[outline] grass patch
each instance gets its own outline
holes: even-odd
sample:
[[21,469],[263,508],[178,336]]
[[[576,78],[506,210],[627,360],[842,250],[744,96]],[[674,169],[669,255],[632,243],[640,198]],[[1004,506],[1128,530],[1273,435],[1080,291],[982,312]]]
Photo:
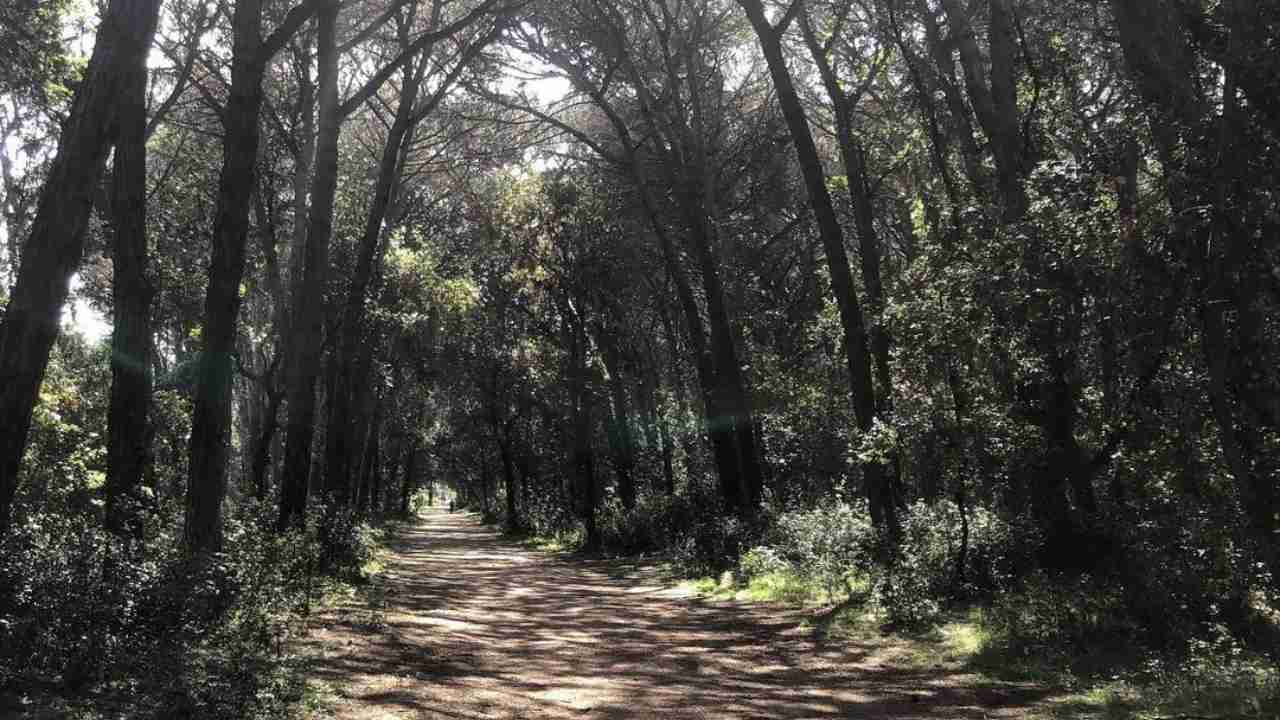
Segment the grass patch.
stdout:
[[1048,720],[1109,720],[1123,718],[1142,720],[1166,720],[1178,718],[1237,720],[1243,718],[1273,719],[1280,716],[1280,669],[1264,658],[1236,656],[1185,661],[1165,667],[1153,659],[1141,670],[1127,672],[1108,679],[1077,681],[1078,685],[1050,702],[1039,717]]
[[[726,571],[717,576],[704,576],[680,581],[679,586],[692,594],[716,600],[732,600],[752,602],[780,603],[804,607],[819,607],[846,603],[850,597],[850,593],[833,590],[802,574],[789,569],[778,569],[754,574],[746,578],[742,578],[731,571]],[[854,589],[853,597],[860,597],[861,582],[850,585]]]
[[331,715],[332,708],[336,706],[341,697],[330,682],[310,678],[304,681],[301,696],[298,703],[298,710],[303,718],[314,718]]
[[572,552],[581,547],[584,541],[584,533],[580,530],[575,529],[551,534],[530,534],[516,537],[522,547],[540,552],[559,553]]

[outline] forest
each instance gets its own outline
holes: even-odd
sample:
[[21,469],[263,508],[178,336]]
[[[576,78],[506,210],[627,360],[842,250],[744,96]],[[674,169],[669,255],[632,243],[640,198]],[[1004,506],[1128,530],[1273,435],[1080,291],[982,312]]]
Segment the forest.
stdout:
[[[702,599],[809,607],[822,633],[879,644],[972,634],[971,668],[1066,691],[1073,701],[1007,716],[1194,718],[1280,717],[1280,3],[1264,0],[6,0],[0,3],[0,677],[0,717],[322,717],[300,646],[325,608],[387,587],[389,561],[490,525],[498,543],[557,551],[566,561],[654,563]],[[724,717],[971,717],[959,712],[824,715],[778,704]],[[421,717],[561,717],[535,710]],[[463,586],[435,601],[469,607]]]

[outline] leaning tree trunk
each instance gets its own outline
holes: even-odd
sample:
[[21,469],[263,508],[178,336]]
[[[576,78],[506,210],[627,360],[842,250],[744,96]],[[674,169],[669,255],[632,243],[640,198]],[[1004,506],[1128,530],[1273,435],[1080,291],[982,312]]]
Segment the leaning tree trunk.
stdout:
[[[872,380],[873,360],[868,341],[864,318],[853,282],[842,231],[826,184],[826,176],[799,97],[783,54],[781,32],[770,25],[760,0],[738,0],[746,12],[760,43],[797,156],[826,257],[831,282],[840,316],[854,412],[859,429],[865,433],[872,429],[877,413],[876,393]],[[872,517],[877,527],[888,531],[891,539],[897,536],[897,520],[891,479],[882,463],[873,460],[863,464],[864,482]]]
[[62,306],[67,299],[69,278],[81,262],[93,195],[109,149],[121,97],[126,97],[140,67],[144,68],[159,13],[160,0],[111,0],[97,34],[94,50],[63,129],[57,152],[41,193],[36,216],[22,254],[21,266],[0,330],[0,537],[7,532],[20,466],[39,390],[58,331]]
[[596,516],[599,502],[599,493],[594,464],[592,408],[594,401],[587,358],[589,346],[582,318],[575,318],[569,322],[570,366],[569,391],[573,414],[571,461],[575,486],[576,504],[585,528],[587,550],[594,550],[600,548],[601,540]]
[[[630,159],[633,180],[639,191],[647,220],[659,239],[665,266],[676,288],[676,294],[686,325],[703,407],[703,416],[712,451],[712,458],[721,494],[732,509],[730,498],[735,496],[733,488],[740,479],[739,456],[731,424],[722,420],[727,414],[721,406],[721,398],[717,388],[717,375],[702,316],[693,288],[671,236],[659,217],[655,200],[644,170],[647,159],[637,150]],[[663,316],[668,338],[674,348],[675,332],[664,309]],[[686,464],[693,460],[692,441],[685,445]],[[674,176],[668,173],[668,184],[674,185]],[[631,143],[629,135],[622,137],[626,142]]]

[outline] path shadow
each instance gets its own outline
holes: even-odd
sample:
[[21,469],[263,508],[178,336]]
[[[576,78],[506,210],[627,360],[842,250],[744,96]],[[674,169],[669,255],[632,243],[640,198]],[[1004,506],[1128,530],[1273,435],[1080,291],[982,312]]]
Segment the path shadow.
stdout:
[[362,612],[357,608],[325,615],[324,626],[308,640],[317,656],[313,677],[326,681],[342,698],[335,712],[339,718],[419,717],[424,718],[974,718],[1021,717],[1028,705],[1045,699],[1046,691],[1032,687],[990,683],[940,664],[927,670],[902,668],[885,661],[875,641],[836,643],[817,639],[800,611],[732,602],[709,602],[681,597],[652,570],[630,562],[547,555],[517,547],[470,515],[433,511],[418,525],[405,528],[385,575],[385,617],[375,633],[350,618]]

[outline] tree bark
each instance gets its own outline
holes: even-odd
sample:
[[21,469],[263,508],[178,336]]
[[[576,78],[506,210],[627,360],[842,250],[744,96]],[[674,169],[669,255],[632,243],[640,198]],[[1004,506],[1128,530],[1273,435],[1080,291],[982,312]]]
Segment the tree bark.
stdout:
[[[183,543],[189,554],[205,554],[222,549],[222,504],[226,494],[232,384],[237,320],[240,306],[240,284],[244,274],[249,215],[260,136],[259,115],[262,103],[262,80],[270,54],[276,50],[262,41],[262,0],[237,0],[232,20],[233,36],[232,82],[224,117],[223,159],[213,237],[213,247],[205,305],[204,347],[196,386],[189,459],[188,486]],[[280,26],[270,39],[286,40],[297,28]],[[308,13],[305,6],[297,6],[285,20],[304,20]]]
[[634,435],[629,418],[626,384],[621,374],[621,360],[615,339],[609,336],[607,330],[601,328],[597,333],[608,376],[607,382],[610,392],[611,410],[609,420],[609,438],[617,477],[619,497],[625,510],[633,510],[636,503],[636,486],[633,472],[635,463]]
[[222,502],[226,494],[236,325],[241,301],[239,290],[245,267],[245,255],[251,197],[260,136],[259,113],[261,107],[263,66],[259,56],[261,44],[261,0],[238,0],[233,19],[234,42],[231,91],[224,114],[223,160],[205,305],[204,345],[199,364],[189,455],[188,488],[183,542],[189,553],[198,554],[220,551],[222,544]]
[[511,440],[508,430],[495,428],[495,433],[501,432],[502,436],[498,440],[499,449],[503,472],[505,509],[506,513],[505,526],[508,531],[517,531],[524,526],[520,516],[517,500],[517,482],[515,470],[515,464],[511,447]]
[[154,290],[147,275],[148,260],[146,182],[146,101],[147,73],[145,61],[151,38],[149,32],[134,52],[132,64],[122,82],[115,123],[116,136],[112,192],[113,325],[111,363],[112,378],[107,423],[107,464],[105,488],[106,527],[114,533],[141,540],[143,529],[138,492],[141,486],[149,452],[148,414],[152,389],[152,363],[151,306]]
[[[328,272],[328,251],[332,232],[337,180],[338,142],[342,118],[338,111],[338,53],[336,45],[337,1],[329,0],[317,14],[318,106],[319,129],[316,148],[314,177],[308,223],[308,236],[302,283],[296,290],[291,324],[293,357],[288,375],[288,414],[279,525],[282,529],[297,525],[304,516],[309,489],[316,413],[316,382],[320,373],[325,319],[324,289]],[[337,476],[333,485],[326,484],[322,492],[328,503],[345,496],[348,488],[337,486]]]
[[[684,267],[680,264],[675,244],[659,219],[643,175],[637,170],[636,182],[645,201],[646,214],[660,241],[666,268],[676,287],[677,295],[685,320],[702,400],[704,421],[712,449],[712,458],[721,495],[731,510],[737,508],[732,500],[738,496],[734,489],[739,481],[740,470],[732,424],[725,421],[727,414],[722,407],[722,399],[718,389],[718,380],[701,313],[692,287]],[[669,340],[674,338],[674,328],[668,327]],[[686,461],[692,461],[692,453],[686,452]]]
[[588,360],[589,344],[583,318],[566,318],[569,348],[570,376],[569,388],[572,411],[572,444],[570,457],[575,487],[576,502],[579,516],[583,522],[586,534],[585,549],[596,550],[601,546],[601,540],[596,516],[598,511],[599,495],[594,464],[592,411],[594,403]]
[[399,516],[404,519],[408,518],[410,514],[412,496],[416,483],[418,446],[418,440],[415,433],[410,441],[402,481],[400,487],[399,510]]

